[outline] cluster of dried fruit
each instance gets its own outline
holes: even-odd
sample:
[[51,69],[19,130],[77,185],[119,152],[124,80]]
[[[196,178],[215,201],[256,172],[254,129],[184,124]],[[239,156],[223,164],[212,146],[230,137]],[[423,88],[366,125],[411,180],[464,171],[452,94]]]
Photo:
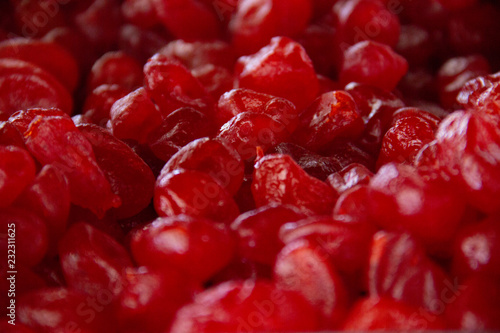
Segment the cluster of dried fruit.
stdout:
[[500,23],[500,6],[493,0],[47,0],[27,1],[13,0],[0,2],[0,183],[1,307],[10,311],[0,322],[1,332],[107,333],[286,332],[345,330],[500,329],[500,72]]

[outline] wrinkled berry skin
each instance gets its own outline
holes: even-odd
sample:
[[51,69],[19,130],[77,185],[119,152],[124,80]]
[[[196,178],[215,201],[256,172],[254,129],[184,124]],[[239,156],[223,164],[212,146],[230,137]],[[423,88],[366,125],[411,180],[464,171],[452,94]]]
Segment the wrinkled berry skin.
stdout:
[[10,205],[22,192],[35,177],[36,169],[34,160],[26,150],[13,146],[0,146],[0,170],[2,174],[2,182],[0,186],[0,207],[4,208]]
[[209,175],[200,171],[188,170],[176,170],[169,173],[163,173],[158,177],[155,188],[154,197],[154,203],[155,209],[160,216],[168,216],[184,214],[194,217],[207,218],[219,222],[230,223],[239,213],[238,207],[228,191],[224,188],[213,178]]
[[255,166],[252,187],[252,191],[256,204],[258,207],[273,203],[293,205],[306,212],[312,214],[330,214],[337,198],[332,189],[325,183],[315,178],[310,176],[295,163],[290,156],[286,155],[275,154],[266,156],[258,160]]
[[239,58],[235,69],[238,87],[251,89],[260,92],[284,98],[294,103],[298,110],[302,110],[304,108],[315,99],[319,89],[318,81],[311,61],[302,46],[288,38],[284,37],[274,37],[269,44],[253,55],[245,56]]

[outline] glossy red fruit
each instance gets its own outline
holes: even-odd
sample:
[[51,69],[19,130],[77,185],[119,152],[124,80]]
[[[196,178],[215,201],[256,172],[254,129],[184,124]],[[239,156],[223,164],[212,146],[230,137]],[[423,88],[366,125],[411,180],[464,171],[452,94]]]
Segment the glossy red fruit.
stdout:
[[500,173],[498,156],[493,153],[500,146],[500,135],[494,122],[489,122],[482,114],[460,111],[456,111],[442,121],[436,134],[438,148],[437,155],[438,162],[449,174],[457,177],[466,190],[469,203],[485,212],[493,212],[498,210],[500,185]]
[[294,161],[305,171],[310,175],[324,181],[329,175],[343,168],[342,167],[343,161],[334,156],[332,157],[326,157],[313,152],[293,143],[284,142],[271,149],[268,153],[271,154],[285,154],[291,156]]
[[210,7],[199,1],[193,0],[152,0],[157,14],[164,26],[178,39],[191,40],[208,40],[215,39],[221,35],[221,26],[216,14]]
[[336,139],[357,139],[361,134],[364,128],[363,122],[353,98],[347,93],[343,91],[334,91],[323,94],[319,97],[308,107],[300,114],[300,123],[298,129],[294,133],[293,137],[295,142],[300,144],[309,149],[316,151],[326,147]]
[[228,91],[220,97],[217,107],[216,116],[218,123],[223,124],[235,116],[247,111],[267,114],[286,125],[287,129],[290,133],[294,131],[297,125],[298,119],[297,109],[292,103],[285,99],[247,89],[240,88]]
[[183,107],[173,112],[164,118],[162,125],[151,133],[148,138],[148,145],[151,149],[156,157],[166,162],[180,149],[192,141],[196,139],[213,135],[216,131],[213,122],[204,114],[190,107]]
[[24,149],[14,146],[0,146],[0,171],[2,180],[0,186],[0,207],[8,207],[23,191],[31,182],[35,178],[36,168],[34,161],[30,154]]
[[319,89],[318,81],[316,75],[313,65],[302,46],[288,38],[284,37],[274,37],[267,46],[264,47],[255,54],[238,58],[235,70],[238,87],[251,89],[260,92],[284,98],[294,103],[298,110],[301,110],[307,106],[315,99]]
[[160,22],[158,17],[152,0],[125,0],[121,6],[121,12],[124,18],[129,22],[133,24],[142,28],[148,28],[152,27]]
[[[113,210],[118,218],[125,218],[130,217],[140,212],[150,204],[153,194],[155,179],[151,170],[141,158],[129,147],[124,143],[105,130],[95,125],[78,125],[78,129],[91,144],[98,165],[105,175],[111,186],[112,191],[119,196],[122,203],[121,206]],[[126,168],[122,167],[126,164]]]
[[67,89],[53,76],[48,72],[30,63],[24,61],[12,59],[0,59],[0,87],[2,92],[0,95],[0,107],[1,113],[9,116],[13,113],[19,110],[25,110],[31,108],[61,108],[66,114],[71,114],[73,107],[73,101]]
[[237,150],[243,160],[247,160],[251,158],[255,157],[257,146],[265,152],[278,144],[287,141],[290,135],[285,124],[277,120],[272,116],[264,113],[248,112],[244,112],[235,116],[221,127],[217,137],[229,143],[233,148]]
[[478,223],[465,226],[459,233],[455,240],[453,262],[453,272],[462,278],[468,277],[478,273],[496,278],[500,278],[500,244],[500,225],[498,216],[493,215]]
[[68,229],[64,236],[59,243],[59,253],[61,265],[66,282],[71,289],[92,297],[99,299],[106,299],[108,304],[122,292],[124,287],[124,280],[123,273],[126,268],[133,266],[130,257],[126,250],[116,241],[108,235],[85,223],[76,223]]
[[69,119],[71,118],[61,110],[57,108],[32,108],[26,110],[18,111],[11,115],[8,120],[11,124],[15,126],[20,133],[23,134],[27,132],[32,121],[38,116],[44,117],[53,116],[61,117]]
[[127,269],[125,273],[125,287],[118,300],[117,318],[122,331],[133,330],[139,331],[144,329],[158,332],[167,330],[176,311],[180,307],[191,300],[192,289],[181,274],[173,269],[166,273],[162,273],[143,267]]
[[22,60],[38,66],[54,76],[69,92],[73,92],[77,87],[79,79],[79,71],[77,63],[74,57],[62,47],[55,43],[25,38],[15,38],[0,43],[0,58],[10,58]]
[[32,212],[43,218],[48,230],[49,243],[50,253],[56,252],[57,242],[61,237],[66,229],[70,206],[70,190],[68,181],[62,170],[53,165],[49,164],[42,168],[36,177],[17,199],[15,205],[21,208]]
[[390,163],[383,166],[370,181],[370,213],[373,220],[381,227],[388,230],[407,230],[427,245],[437,246],[452,240],[465,209],[463,196],[457,188],[450,182],[439,178],[423,177],[414,167],[407,165]]
[[213,178],[209,175],[203,172],[191,170],[177,170],[173,172],[161,174],[157,180],[155,189],[154,200],[155,209],[160,216],[168,216],[184,214],[194,217],[207,218],[217,222],[229,223],[240,214],[237,206],[229,192],[224,188]]
[[255,52],[267,44],[272,37],[279,36],[288,36],[293,37],[305,29],[311,17],[312,11],[312,1],[308,0],[295,0],[291,1],[279,0],[244,0],[238,2],[238,7],[229,24],[229,28],[233,36],[233,43],[238,54],[247,54]]
[[199,80],[213,99],[216,100],[223,94],[233,88],[234,78],[232,70],[230,70],[224,67],[208,64],[196,68],[192,70],[192,73],[195,78]]
[[242,214],[231,223],[231,228],[237,236],[239,256],[252,260],[252,261],[269,265],[273,265],[277,254],[285,244],[278,238],[278,233],[282,225],[289,222],[295,222],[307,216],[293,206],[285,205],[276,205],[272,204]]
[[[71,289],[63,287],[58,288],[42,288],[22,296],[18,302],[18,316],[19,322],[40,333],[61,332],[67,332],[79,329],[81,333],[108,332],[113,332],[112,326],[109,320],[112,314],[110,302],[107,298],[90,298]],[[40,316],[40,312],[51,313],[51,316]]]
[[191,303],[181,308],[177,313],[171,328],[172,333],[185,333],[204,332],[208,333],[225,332],[282,332],[313,331],[319,329],[317,317],[315,312],[311,305],[300,296],[293,292],[287,291],[277,287],[273,283],[257,280],[246,280],[244,281],[231,281],[220,284],[197,295]]
[[150,99],[144,88],[139,88],[120,99],[115,102],[111,108],[110,113],[110,122],[107,127],[111,127],[113,135],[120,139],[133,139],[141,143],[147,142],[148,135],[161,125],[162,121],[161,113]]
[[498,86],[500,86],[500,72],[495,74],[480,76],[472,79],[465,83],[458,94],[457,99],[458,103],[465,108],[472,108],[478,106],[483,106],[489,102],[491,98],[497,95],[499,93],[494,93],[499,90]]
[[116,84],[124,88],[132,90],[137,88],[143,84],[143,73],[141,64],[134,58],[121,51],[114,51],[112,52],[108,52],[101,56],[93,65],[87,79],[87,88],[90,92],[101,85],[106,84],[111,85]]
[[295,163],[290,156],[286,155],[275,154],[266,156],[258,160],[255,166],[254,176],[252,184],[252,192],[257,208],[272,203],[293,205],[307,213],[314,214],[330,214],[337,197],[331,188],[323,182],[315,178],[310,176]]
[[500,310],[500,289],[498,279],[479,274],[474,276],[462,283],[458,285],[457,291],[452,297],[449,304],[446,309],[445,314],[446,318],[449,323],[450,328],[460,330],[476,331],[483,330],[496,330],[500,329],[500,321],[497,314]]
[[365,271],[368,264],[370,245],[375,228],[369,224],[352,221],[341,220],[336,217],[325,216],[323,217],[311,217],[295,222],[284,224],[281,228],[279,234],[281,240],[286,244],[299,240],[305,240],[314,245],[314,249],[317,255],[324,260],[329,261],[337,271],[343,275],[354,279]]
[[377,162],[377,166],[379,167],[390,162],[413,164],[417,155],[422,147],[434,140],[435,136],[440,120],[439,118],[425,111],[415,108],[402,108],[395,112],[393,118],[393,125],[385,134],[382,141],[382,145]]
[[368,84],[387,90],[392,91],[400,80],[406,73],[408,69],[408,64],[406,60],[395,52],[388,46],[372,41],[364,41],[355,44],[347,49],[344,54],[344,60],[340,74],[340,81],[344,84],[352,82],[356,82]]
[[327,182],[335,191],[339,195],[349,189],[357,185],[367,185],[370,181],[374,174],[368,169],[364,165],[356,163],[352,163],[341,170],[337,172],[333,173],[328,177]]
[[187,41],[179,39],[170,42],[159,51],[158,53],[166,56],[167,58],[180,61],[183,65],[192,70],[207,65],[211,65],[223,67],[228,69],[232,69],[236,60],[236,56],[233,51],[232,46],[225,42],[220,40],[208,41]]
[[441,105],[447,109],[451,109],[457,107],[457,96],[465,83],[476,77],[490,73],[490,66],[487,59],[481,55],[477,54],[465,57],[456,57],[448,59],[440,68],[437,75],[437,82]]
[[443,314],[444,298],[456,291],[452,281],[442,269],[425,256],[424,250],[411,235],[404,233],[400,234],[381,231],[373,236],[368,274],[368,280],[369,292],[371,296],[388,297],[425,310],[438,316]]
[[346,46],[351,45],[366,40],[372,40],[393,47],[397,44],[399,38],[400,28],[399,20],[397,15],[385,6],[383,2],[379,0],[356,0],[354,1],[337,1],[333,8],[337,21],[337,27],[343,41]]
[[24,140],[22,135],[18,129],[8,121],[0,121],[0,145],[5,146],[15,146],[20,148],[24,148]]
[[120,198],[113,193],[110,185],[103,172],[99,167],[96,161],[92,146],[85,137],[78,130],[71,119],[60,117],[44,117],[38,116],[32,121],[28,130],[25,134],[26,145],[30,151],[42,165],[53,164],[60,168],[68,179],[70,186],[71,202],[90,209],[98,215],[102,215],[112,207],[117,207],[121,204]]
[[115,85],[109,85],[105,84],[94,89],[86,98],[83,107],[82,114],[84,118],[88,119],[88,122],[104,127],[110,118],[110,110],[115,102],[130,93],[130,89]]
[[166,116],[175,110],[182,107],[192,107],[204,113],[210,112],[212,105],[212,101],[206,90],[198,80],[192,76],[188,69],[176,60],[168,58],[161,54],[157,54],[149,59],[144,67],[145,83],[146,90],[153,100],[159,107],[162,114]]
[[344,89],[352,96],[365,123],[365,131],[359,141],[362,147],[376,155],[379,152],[382,141],[384,135],[391,125],[393,114],[396,110],[405,106],[404,102],[399,98],[390,92],[372,85],[356,83],[350,83]]
[[371,222],[370,211],[368,205],[362,203],[370,202],[370,193],[368,185],[364,185],[357,185],[341,193],[333,209],[333,216],[339,220],[359,222]]
[[320,315],[321,328],[332,329],[336,328],[340,326],[347,307],[346,293],[342,281],[335,268],[329,261],[325,261],[323,254],[318,250],[318,242],[301,239],[289,243],[284,247],[278,255],[274,267],[274,279],[278,287],[291,291],[296,292],[304,297],[316,310]]
[[[1,256],[9,265],[9,271],[16,271],[16,262],[32,266],[38,264],[46,254],[48,247],[48,241],[47,228],[45,222],[37,215],[29,211],[18,208],[5,208],[0,211],[0,220],[5,236],[0,240],[1,246],[5,250],[5,254]],[[14,250],[11,246],[7,244],[15,244]],[[8,254],[15,257],[7,256],[7,249],[9,249]]]
[[357,302],[351,309],[343,325],[342,329],[346,331],[364,331],[375,330],[406,331],[431,330],[442,330],[446,328],[446,324],[443,320],[432,315],[423,309],[416,307],[410,306],[405,303],[385,298],[371,297],[364,298]]
[[415,24],[403,24],[401,26],[400,37],[396,46],[395,47],[396,52],[404,57],[408,62],[412,66],[426,65],[431,57],[436,51],[437,46],[433,43],[431,32],[420,26]]
[[185,146],[174,155],[162,169],[162,173],[168,173],[178,169],[193,170],[204,172],[208,174],[218,181],[229,193],[234,195],[242,184],[244,172],[244,166],[240,156],[236,150],[223,141],[219,139],[202,138],[193,141]]
[[164,218],[159,218],[139,230],[134,232],[132,236],[131,247],[134,258],[139,264],[169,273],[173,268],[183,273],[185,279],[200,283],[204,282],[228,264],[232,260],[234,253],[234,241],[227,227],[208,220],[181,215]]

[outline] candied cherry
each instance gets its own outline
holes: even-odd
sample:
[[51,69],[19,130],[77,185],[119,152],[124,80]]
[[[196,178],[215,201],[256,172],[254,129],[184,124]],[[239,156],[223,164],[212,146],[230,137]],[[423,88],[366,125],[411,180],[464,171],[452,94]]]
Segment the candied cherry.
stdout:
[[123,272],[127,267],[131,267],[132,263],[129,255],[123,246],[108,235],[85,223],[76,223],[69,228],[59,243],[59,253],[61,266],[68,286],[74,290],[93,297],[107,299],[109,303],[122,292],[124,287],[124,281]]
[[11,124],[15,126],[19,132],[23,134],[27,132],[30,125],[33,120],[38,116],[44,117],[49,116],[54,116],[61,117],[69,119],[69,116],[61,110],[57,108],[49,108],[45,109],[41,108],[32,108],[26,110],[18,111],[11,115],[8,120]]
[[488,74],[490,71],[490,66],[486,58],[481,55],[471,55],[464,57],[456,57],[448,59],[440,68],[437,75],[437,82],[441,105],[446,109],[450,109],[456,107],[456,99],[463,85],[469,80],[479,76]]
[[497,74],[492,74],[483,76],[479,76],[466,82],[463,86],[458,94],[457,99],[458,103],[462,106],[466,108],[472,108],[478,106],[482,106],[492,98],[491,94],[498,90],[497,86],[500,86],[500,73],[495,73]]
[[[7,121],[0,121],[0,146],[15,146],[20,148],[24,148],[24,140],[22,135],[20,131],[14,125]],[[0,116],[1,118],[1,113]]]
[[[33,266],[40,262],[44,257],[48,248],[48,239],[46,222],[37,215],[30,211],[18,208],[9,207],[0,210],[0,219],[5,236],[0,239],[1,246],[7,255],[7,246],[8,242],[7,235],[10,239],[12,234],[9,230],[14,230],[15,248],[15,256],[14,265],[18,262],[26,264],[28,266]],[[6,258],[6,255],[1,258]]]
[[493,215],[478,223],[465,226],[459,233],[455,240],[453,263],[453,271],[459,276],[463,278],[479,273],[497,278],[500,278],[500,247],[500,225],[498,215]]
[[110,119],[108,125],[111,129],[113,135],[120,139],[133,139],[141,143],[145,143],[150,133],[152,132],[162,124],[162,118],[161,114],[155,105],[150,99],[143,86],[116,101],[112,106],[109,113]]
[[300,123],[297,130],[293,134],[294,141],[313,151],[318,151],[330,144],[336,139],[342,138],[347,139],[355,139],[359,137],[364,129],[364,125],[354,100],[346,91],[334,91],[323,94],[319,97],[308,107],[300,114]]
[[183,107],[176,110],[164,118],[162,125],[150,133],[147,141],[149,147],[156,157],[166,162],[180,149],[192,141],[203,137],[212,136],[216,130],[212,121],[204,114],[190,107]]
[[77,63],[72,54],[62,47],[55,43],[25,38],[16,38],[0,42],[0,58],[12,58],[22,60],[36,65],[50,73],[62,84],[67,88],[69,92],[73,92],[78,85],[79,77],[79,71]]
[[312,1],[308,0],[242,0],[238,2],[238,7],[229,24],[229,28],[232,33],[233,41],[235,48],[239,54],[247,54],[255,52],[267,44],[272,37],[277,36],[289,36],[293,37],[305,29],[311,17],[312,11]]
[[50,108],[54,107],[62,109],[66,114],[71,114],[73,107],[73,100],[67,89],[50,73],[35,65],[21,60],[4,58],[6,59],[0,59],[0,113],[9,116],[13,113],[19,110],[25,110],[31,108]]
[[152,27],[160,22],[154,7],[153,0],[124,0],[121,6],[121,12],[124,18],[129,22],[133,24],[142,28],[148,28]]
[[439,164],[451,175],[458,179],[467,192],[468,202],[483,211],[488,212],[493,212],[497,210],[500,203],[498,194],[500,190],[500,173],[498,156],[493,152],[499,149],[500,141],[500,135],[496,124],[488,120],[480,109],[473,112],[456,111],[445,118],[440,124],[436,134],[437,144],[437,159]]
[[237,236],[239,256],[252,260],[252,261],[269,265],[273,264],[276,256],[283,246],[283,242],[278,237],[278,232],[283,224],[296,221],[305,217],[306,215],[293,206],[287,205],[279,205],[271,204],[242,214],[231,223],[231,228]]
[[452,240],[464,211],[465,207],[461,192],[454,184],[441,178],[426,177],[418,172],[414,167],[407,165],[390,163],[381,167],[371,180],[369,185],[370,189],[370,200],[369,205],[371,217],[379,226],[389,230],[407,230],[430,247],[440,245]]
[[167,217],[161,217],[149,224],[132,233],[131,250],[134,258],[139,264],[169,273],[174,268],[184,273],[184,278],[197,282],[204,282],[232,261],[234,253],[234,241],[227,227],[208,220],[181,215]]
[[445,316],[451,329],[474,331],[481,331],[496,330],[500,329],[500,321],[498,315],[500,308],[500,289],[498,279],[481,274],[477,274],[460,284],[459,284],[456,292],[451,296],[450,301],[445,310]]
[[400,25],[398,17],[395,13],[390,11],[382,1],[378,0],[353,0],[351,1],[337,1],[333,8],[337,22],[337,27],[341,35],[342,41],[348,45],[352,45],[358,42],[366,40],[372,40],[393,47],[397,44],[400,32]]
[[342,327],[346,331],[364,331],[377,330],[400,331],[444,330],[447,326],[444,320],[435,317],[423,309],[405,304],[405,303],[386,298],[370,297],[359,300],[351,309]]
[[207,65],[213,65],[219,67],[223,67],[228,69],[232,69],[236,61],[236,56],[232,48],[228,43],[219,40],[211,41],[187,41],[179,39],[170,42],[160,50],[157,52],[171,59],[178,60],[189,69],[193,70],[193,69]]
[[114,51],[112,52],[108,52],[103,55],[93,64],[87,80],[87,88],[90,92],[101,85],[106,84],[111,85],[116,84],[131,90],[137,88],[143,84],[143,73],[141,64],[134,58],[121,51]]
[[206,90],[199,81],[190,72],[187,68],[178,61],[174,59],[170,59],[163,55],[158,53],[148,60],[144,67],[145,83],[146,90],[153,100],[159,107],[162,114],[167,116],[176,109],[187,106],[192,107],[206,113],[210,111],[212,107],[212,102],[211,98]]
[[391,298],[413,306],[422,308],[436,315],[442,315],[443,297],[456,292],[452,282],[443,269],[426,257],[423,247],[410,235],[406,233],[392,233],[381,231],[374,235],[370,254],[368,274],[368,285],[370,295],[374,297]]
[[298,116],[297,111],[294,105],[286,99],[266,94],[261,93],[248,89],[239,88],[228,91],[221,96],[217,104],[216,119],[221,125],[228,121],[235,116],[244,112],[254,112],[267,114],[272,116],[277,120],[285,124],[289,132],[293,132],[297,125]]
[[320,324],[322,328],[332,329],[340,326],[347,307],[347,298],[345,288],[339,275],[332,263],[324,260],[321,252],[317,250],[318,244],[315,240],[302,239],[298,239],[287,244],[277,256],[273,271],[274,280],[276,281],[277,286],[283,289],[296,292],[304,297],[316,310],[320,315]]
[[440,119],[432,114],[416,108],[402,108],[394,113],[393,124],[385,134],[382,141],[382,145],[377,162],[379,167],[390,162],[404,163],[413,164],[417,155],[422,147],[434,140]]
[[283,332],[314,331],[319,329],[318,319],[313,307],[299,295],[294,292],[281,289],[271,282],[259,280],[236,280],[219,284],[195,296],[193,301],[183,307],[177,312],[173,323],[170,332],[175,333],[185,333],[204,332],[208,333],[225,332]]
[[63,171],[69,182],[70,186],[71,202],[90,209],[98,215],[103,215],[110,207],[118,207],[121,203],[120,198],[112,192],[111,187],[103,172],[98,165],[91,145],[84,135],[78,130],[70,118],[49,116],[37,116],[31,123],[25,134],[26,146],[35,157],[42,165],[55,164]]
[[46,223],[49,235],[49,245],[51,252],[55,252],[56,243],[61,237],[66,229],[67,221],[69,215],[70,205],[70,191],[68,181],[61,169],[56,166],[51,164],[46,164],[40,171],[36,177],[16,200],[15,205],[16,206],[32,212],[43,218]]
[[243,160],[247,160],[255,157],[258,146],[264,153],[272,147],[287,140],[290,134],[285,124],[268,114],[264,113],[250,112],[241,113],[235,116],[221,127],[217,137],[229,143],[233,148],[237,150]]
[[164,26],[177,38],[187,40],[207,40],[214,39],[220,36],[221,32],[221,25],[216,14],[209,6],[202,2],[195,0],[152,0],[157,14]]
[[229,223],[239,215],[239,210],[230,193],[223,187],[212,177],[204,172],[193,170],[185,170],[181,169],[168,173],[161,173],[157,180],[154,195],[154,203],[155,209],[160,216],[167,216],[185,214],[193,217],[206,218],[219,222]]
[[284,98],[294,103],[298,110],[300,111],[310,104],[316,97],[319,90],[319,85],[313,65],[305,50],[301,45],[286,37],[275,37],[271,39],[270,43],[252,55],[240,57],[237,62],[235,69],[236,78],[238,87],[250,89],[275,96]]
[[219,66],[215,66],[211,64],[207,64],[196,68],[192,70],[192,73],[195,78],[199,80],[213,99],[216,100],[224,93],[232,88],[234,79],[232,71],[231,71],[224,67]]
[[352,163],[347,166],[339,171],[332,174],[327,177],[327,182],[335,191],[339,195],[349,189],[357,185],[368,185],[370,181],[374,174],[365,166],[361,164],[357,163]]
[[[79,130],[91,144],[97,163],[110,183],[112,191],[120,197],[122,205],[113,210],[118,218],[123,218],[130,217],[140,212],[150,204],[153,195],[155,180],[154,176],[150,168],[146,164],[131,148],[108,132],[100,127],[90,124],[77,126]],[[127,168],[123,168],[124,164]]]
[[[110,304],[110,300],[104,297],[96,298],[90,298],[72,289],[63,287],[56,288],[44,288],[36,290],[21,296],[18,302],[18,318],[20,323],[25,325],[37,332],[47,333],[52,332],[65,332],[79,330],[83,333],[102,332],[113,332],[111,323],[112,313]],[[49,313],[52,315],[45,315],[41,316],[40,313]]]
[[371,41],[363,41],[355,44],[347,49],[344,53],[344,60],[340,74],[340,81],[345,84],[352,82],[358,82],[368,84],[391,91],[395,88],[397,84],[406,73],[408,69],[408,64],[406,60],[392,50],[389,46]]
[[0,173],[2,176],[0,186],[0,207],[7,207],[13,202],[33,180],[35,178],[36,170],[35,162],[29,153],[24,149],[14,146],[0,146]]
[[315,178],[310,176],[294,162],[292,158],[287,155],[276,154],[263,157],[256,162],[252,186],[252,191],[257,207],[265,206],[272,203],[293,205],[307,213],[314,214],[330,214],[337,198],[333,190],[325,183]]
[[86,97],[82,111],[82,116],[90,123],[96,124],[104,127],[110,118],[110,111],[114,103],[129,94],[130,90],[127,88],[122,87],[118,85],[112,85],[104,84],[96,88]]
[[162,173],[167,173],[178,169],[195,170],[207,173],[220,183],[228,192],[234,195],[238,190],[242,183],[244,174],[244,166],[240,156],[237,151],[222,140],[218,139],[202,138],[193,141],[182,148],[172,157],[162,169]]
[[191,300],[192,289],[181,274],[173,269],[165,273],[152,270],[145,267],[139,267],[137,268],[128,268],[125,272],[124,290],[119,296],[117,308],[117,317],[122,331],[134,330],[138,331],[145,330],[158,332],[167,330],[177,309]]
[[436,47],[433,43],[431,33],[419,25],[413,24],[403,24],[401,26],[400,37],[397,44],[394,49],[407,60],[411,67],[413,66],[426,65],[435,51]]

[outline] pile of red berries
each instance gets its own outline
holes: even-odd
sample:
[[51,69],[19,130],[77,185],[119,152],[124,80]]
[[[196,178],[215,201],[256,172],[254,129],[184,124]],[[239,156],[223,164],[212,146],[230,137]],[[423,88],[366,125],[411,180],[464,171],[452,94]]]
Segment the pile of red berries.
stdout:
[[0,295],[2,332],[105,333],[301,332],[337,330],[500,330],[500,71],[500,22],[500,4],[485,0],[12,0],[0,2]]

